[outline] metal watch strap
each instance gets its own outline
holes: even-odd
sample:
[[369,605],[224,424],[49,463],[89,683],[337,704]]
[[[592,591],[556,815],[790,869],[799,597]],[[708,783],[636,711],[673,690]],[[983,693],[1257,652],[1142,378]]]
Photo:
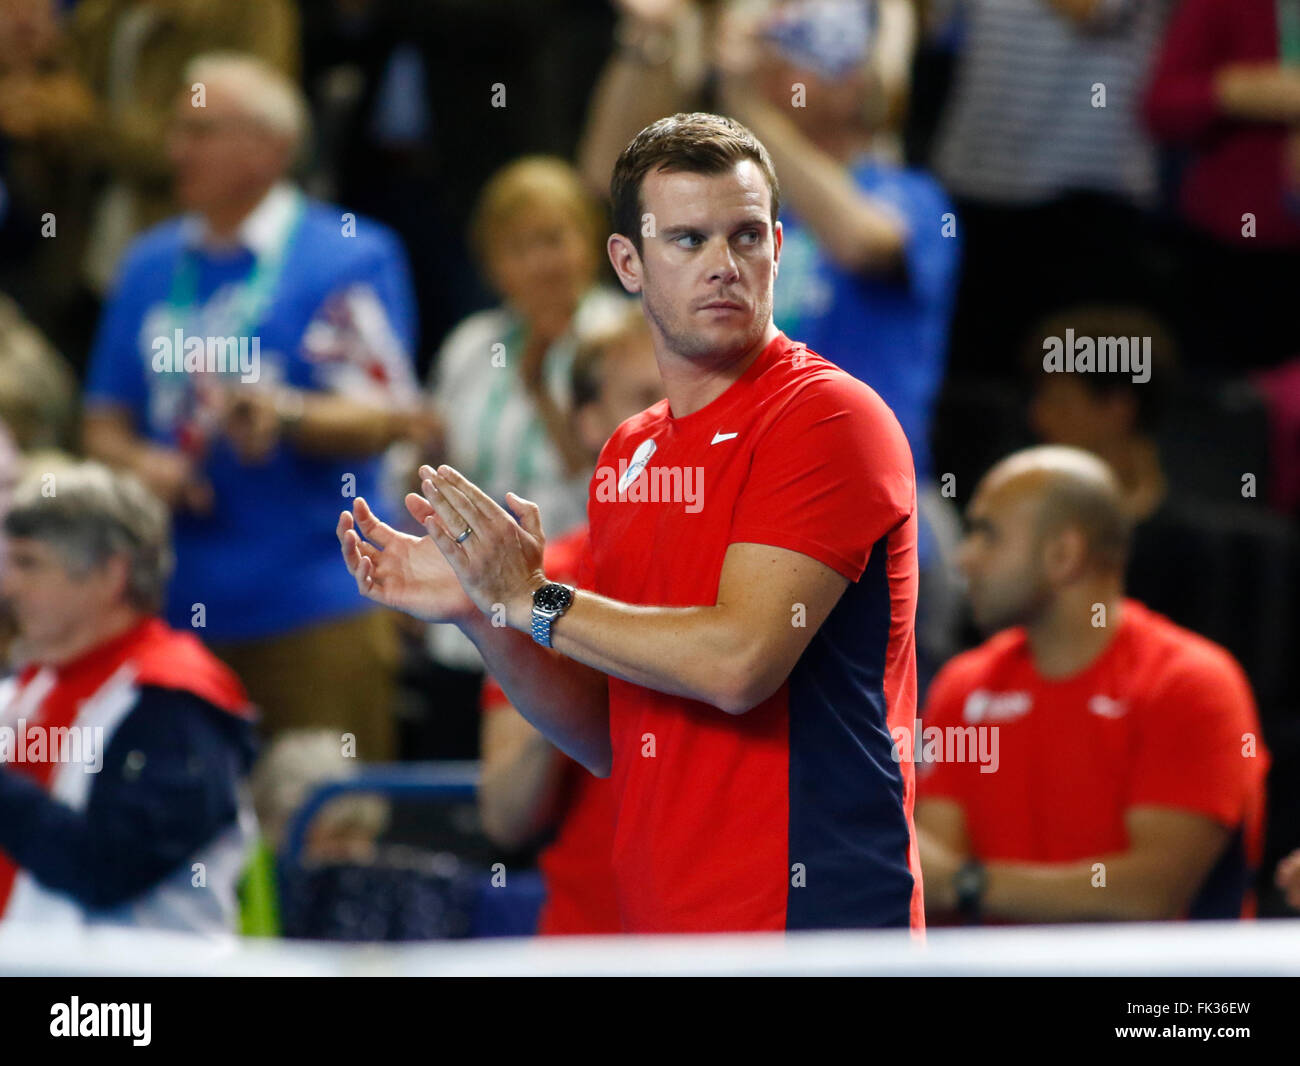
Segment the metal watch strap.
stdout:
[[[532,609],[530,630],[533,639],[542,646],[548,648],[552,647],[551,631],[554,620],[562,615],[565,611],[545,611],[535,606]],[[572,586],[564,585],[570,591],[570,606],[572,602],[572,597],[576,590]]]

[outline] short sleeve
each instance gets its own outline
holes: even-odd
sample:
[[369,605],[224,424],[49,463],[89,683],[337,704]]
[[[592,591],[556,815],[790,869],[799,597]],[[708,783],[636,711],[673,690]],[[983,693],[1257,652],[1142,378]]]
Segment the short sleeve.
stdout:
[[755,446],[749,475],[736,503],[729,541],[766,544],[808,554],[855,583],[865,570],[873,545],[913,514],[915,490],[911,452],[895,416],[870,389],[843,373],[812,381],[776,414]]
[[936,798],[953,800],[965,806],[970,796],[969,787],[972,781],[970,770],[978,764],[956,760],[922,761],[923,741],[926,730],[938,728],[942,734],[948,727],[961,727],[962,710],[968,687],[962,678],[959,661],[952,661],[942,668],[932,681],[928,691],[926,703],[917,726],[917,736],[913,738],[913,752],[916,763],[917,792],[919,799]]
[[1178,808],[1205,815],[1230,828],[1241,826],[1258,804],[1268,757],[1261,738],[1252,694],[1245,676],[1234,661],[1197,657],[1179,665],[1151,696],[1149,704],[1143,708],[1128,806],[1154,805]]

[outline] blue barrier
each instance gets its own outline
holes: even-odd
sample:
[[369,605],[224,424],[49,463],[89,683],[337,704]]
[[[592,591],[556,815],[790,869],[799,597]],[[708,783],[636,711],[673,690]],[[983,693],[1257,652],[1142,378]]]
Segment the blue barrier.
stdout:
[[[277,863],[280,884],[289,885],[292,871],[300,869],[311,822],[326,804],[344,794],[370,793],[393,799],[427,799],[444,802],[474,801],[480,778],[480,764],[474,760],[365,765],[355,776],[345,780],[330,781],[318,787],[291,818]],[[473,875],[475,902],[468,935],[474,937],[529,936],[535,929],[545,890],[540,876],[536,871],[510,871],[507,887],[493,887],[491,871],[482,870]]]

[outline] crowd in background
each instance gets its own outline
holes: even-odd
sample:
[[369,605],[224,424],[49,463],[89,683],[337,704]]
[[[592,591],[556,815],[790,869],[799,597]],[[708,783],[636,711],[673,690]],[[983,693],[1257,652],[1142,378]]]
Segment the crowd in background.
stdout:
[[[713,110],[739,119],[769,148],[781,183],[784,237],[775,296],[776,325],[878,390],[912,442],[921,514],[918,662],[922,684],[977,639],[957,568],[961,518],[981,477],[1001,458],[1032,443],[1075,445],[1104,459],[1117,476],[1134,538],[1124,577],[1128,596],[1226,648],[1245,670],[1272,765],[1263,871],[1300,846],[1300,692],[1293,657],[1300,640],[1300,317],[1300,7],[1283,0],[752,0],[223,0],[0,0],[0,480],[6,488],[82,455],[132,473],[170,507],[176,564],[161,616],[195,633],[247,688],[288,785],[263,769],[258,810],[273,847],[306,782],[338,771],[325,735],[350,734],[362,761],[485,758],[484,828],[513,854],[537,846],[562,787],[526,724],[502,717],[473,645],[451,626],[427,626],[366,605],[338,561],[334,520],[360,494],[396,524],[419,462],[448,461],[500,501],[508,490],[539,503],[549,540],[580,531],[601,434],[660,398],[643,336],[604,256],[609,175],[619,151],[647,123],[676,111]],[[183,334],[260,338],[257,381],[211,386],[149,364],[152,339]],[[1043,354],[1064,337],[1131,339],[1147,369],[1048,373]],[[320,855],[362,855],[386,829],[383,813],[360,806],[314,843]],[[1282,895],[1261,878],[1261,914],[1288,913]]]

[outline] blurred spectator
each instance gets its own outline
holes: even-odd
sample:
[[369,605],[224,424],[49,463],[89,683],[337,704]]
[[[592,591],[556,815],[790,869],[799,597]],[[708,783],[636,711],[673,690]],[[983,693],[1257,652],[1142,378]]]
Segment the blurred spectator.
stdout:
[[[1041,442],[1082,448],[1104,459],[1118,479],[1124,510],[1134,525],[1126,575],[1127,594],[1173,621],[1224,645],[1246,668],[1265,720],[1288,704],[1289,665],[1297,636],[1293,570],[1296,564],[1294,530],[1266,509],[1263,498],[1243,499],[1239,471],[1226,480],[1212,473],[1199,485],[1171,485],[1164,461],[1162,443],[1172,413],[1186,418],[1179,401],[1186,396],[1178,376],[1178,359],[1172,335],[1159,319],[1138,308],[1084,304],[1049,317],[1037,326],[1024,354],[1033,385],[1029,419]],[[1116,340],[1130,355],[1129,367],[1069,372],[1044,371],[1045,348],[1055,343],[1067,346],[1073,337],[1075,347],[1085,338],[1104,359]],[[1227,446],[1224,441],[1206,440],[1198,445],[1208,451]]]
[[0,294],[0,418],[12,434],[19,449],[25,453],[49,450],[62,451],[71,447],[77,404],[76,381],[67,364],[36,327],[26,319],[13,301]]
[[[471,242],[485,276],[503,301],[501,306],[474,314],[453,330],[437,355],[428,386],[446,428],[446,461],[504,505],[505,493],[511,490],[537,503],[547,518],[547,536],[558,537],[585,522],[592,458],[574,431],[569,417],[571,372],[577,337],[617,314],[628,302],[622,293],[597,282],[597,258],[604,233],[599,212],[570,165],[550,157],[525,157],[505,167],[484,187],[471,222]],[[482,660],[473,645],[454,625],[429,626],[429,649],[436,663],[462,675],[451,692],[471,691],[465,711],[471,715],[476,707]]]
[[[7,512],[14,489],[25,468],[46,469],[49,463],[67,461],[76,412],[76,382],[71,371],[37,328],[27,320],[13,301],[0,293],[0,521]],[[16,622],[7,604],[0,603],[0,664],[9,662],[9,647],[16,634]],[[0,575],[4,573],[6,554],[5,543],[0,538]]]
[[66,924],[109,923],[200,932],[235,929],[235,886],[257,827],[242,785],[252,760],[252,709],[238,680],[189,633],[175,632],[157,617],[170,563],[166,510],[136,481],[92,463],[30,472],[4,522],[10,550],[3,588],[21,627],[20,668],[0,693],[4,754],[0,771],[0,911],[7,920]]
[[[611,864],[616,798],[609,779],[599,779],[557,749],[510,705],[501,687],[489,678],[482,694],[482,776],[479,792],[479,809],[485,833],[500,846],[514,849],[546,833],[554,836],[538,859],[547,894],[537,930],[543,935],[616,933],[621,930]],[[624,421],[664,398],[648,324],[639,306],[633,303],[619,320],[581,342],[573,365],[573,418],[575,432],[594,463],[608,437]],[[580,586],[582,557],[589,542],[585,524],[546,544],[545,568],[552,580]]]
[[[1087,449],[1105,460],[1119,480],[1125,509],[1133,521],[1141,523],[1170,502],[1156,437],[1174,394],[1178,360],[1172,335],[1158,318],[1139,308],[1117,305],[1078,305],[1055,313],[1036,324],[1024,349],[1024,360],[1031,378],[1030,422],[1037,435],[1043,442]],[[1101,360],[1107,359],[1106,339],[1117,340],[1130,362],[1125,367],[1069,372],[1064,369],[1046,370],[1045,355],[1054,342],[1066,348],[1073,337],[1102,345]]]
[[773,318],[782,330],[872,386],[896,414],[912,447],[922,519],[918,527],[918,552],[924,595],[918,602],[918,673],[921,692],[935,668],[956,650],[957,587],[935,531],[958,520],[935,485],[930,453],[931,420],[946,361],[948,327],[956,288],[959,251],[956,222],[945,192],[927,172],[899,166],[895,120],[902,116],[888,89],[898,35],[911,40],[910,23],[888,35],[882,13],[892,7],[870,0],[777,3],[763,20],[747,26],[740,18],[724,19],[719,32],[719,100],[723,110],[749,127],[768,148],[781,181],[783,236]]
[[94,175],[80,162],[82,129],[93,105],[72,67],[67,39],[61,32],[54,0],[0,0],[0,285],[14,296],[36,323],[82,366],[88,340],[80,298],[80,259],[94,191]]
[[[337,734],[324,730],[292,730],[280,734],[257,759],[251,778],[252,799],[261,833],[240,891],[243,934],[271,936],[282,933],[280,887],[277,867],[291,819],[319,786],[356,775],[358,762],[345,756]],[[386,802],[376,795],[342,795],[325,804],[311,821],[301,858],[306,865],[326,863],[371,863],[375,860],[377,838],[386,826],[389,814]]]
[[934,168],[957,201],[957,214],[964,237],[964,265],[954,324],[951,361],[955,374],[973,376],[990,372],[1014,378],[1015,366],[1001,361],[1016,348],[1028,324],[1065,299],[1148,299],[1161,290],[1168,267],[1155,250],[1162,246],[1142,209],[1152,206],[1157,190],[1157,160],[1140,122],[1140,95],[1169,5],[1167,0],[957,0],[946,4],[958,21],[958,52],[951,90],[934,145]]
[[959,254],[950,202],[935,180],[923,172],[899,166],[881,146],[882,124],[888,109],[880,69],[881,42],[877,5],[863,0],[822,0],[810,5],[796,2],[777,5],[772,16],[750,29],[732,19],[722,29],[720,99],[724,111],[750,128],[767,146],[781,180],[783,240],[775,296],[774,321],[784,331],[871,385],[897,414],[912,447],[918,482],[931,478],[928,441],[930,417],[943,372]]
[[[193,92],[196,80],[185,68],[199,54],[225,50],[254,54],[292,78],[298,75],[299,30],[297,4],[292,0],[226,0],[218,5],[206,0],[81,0],[73,11],[68,29],[80,83],[76,86],[89,105],[82,110],[75,136],[84,161],[105,168],[109,183],[97,206],[87,248],[86,275],[95,292],[106,292],[114,277],[117,263],[135,234],[175,213],[179,202],[174,198],[166,140],[179,85]],[[37,96],[29,103],[38,113],[52,104]]]
[[1300,10],[1286,0],[1183,0],[1172,19],[1146,99],[1147,120],[1157,137],[1187,154],[1179,198],[1182,214],[1194,232],[1184,256],[1191,356],[1198,362],[1229,370],[1271,364],[1300,353],[1300,326],[1293,303],[1300,270]]
[[200,627],[218,654],[237,669],[263,713],[263,728],[270,735],[291,727],[333,728],[356,736],[358,758],[381,761],[393,755],[391,704],[397,649],[391,614],[360,606],[345,573],[340,580],[332,531],[343,499],[376,491],[381,452],[422,417],[418,388],[409,363],[414,317],[403,252],[390,232],[369,221],[307,198],[283,178],[303,138],[305,105],[291,81],[253,56],[219,55],[197,58],[184,79],[206,85],[206,107],[194,108],[187,89],[177,101],[170,149],[180,198],[193,212],[143,234],[129,252],[96,340],[86,395],[85,444],[91,454],[135,471],[175,510],[177,566],[167,613],[172,625]]
[[[337,735],[326,730],[293,730],[281,734],[263,752],[252,772],[252,795],[264,844],[275,856],[281,852],[290,820],[317,788],[332,781],[349,779],[357,773],[359,762],[345,755]],[[311,822],[303,856],[309,862],[344,861],[366,862],[374,859],[377,839],[388,824],[387,804],[381,797],[361,794],[341,796],[325,805]]]
[[546,153],[568,158],[573,152],[583,108],[608,43],[611,16],[603,4],[589,0],[423,0],[318,0],[303,7],[305,81],[319,125],[317,181],[322,192],[391,226],[407,243],[421,312],[420,355],[431,356],[457,322],[492,303],[492,295],[464,265],[470,257],[462,226],[488,177],[520,154]]
[[329,731],[313,730],[281,734],[260,759],[253,773],[253,798],[264,833],[256,864],[245,886],[246,931],[268,935],[354,941],[433,939],[466,935],[475,919],[476,889],[486,878],[462,866],[454,855],[381,842],[390,824],[390,802],[376,794],[356,790],[333,797],[312,815],[301,850],[290,859],[286,836],[292,819],[320,788],[355,778],[361,768]]
[[[734,14],[742,24],[762,20],[779,6],[779,0],[611,0],[619,18],[615,33],[615,50],[607,60],[591,98],[579,150],[579,167],[592,194],[607,198],[612,168],[621,151],[638,131],[664,115],[713,106],[715,47],[722,22]],[[916,22],[912,0],[875,0],[876,22],[870,77],[874,92],[867,102],[867,117],[875,129],[877,141],[902,149],[892,138],[909,96],[910,57],[915,46]],[[824,9],[847,6],[840,0],[819,0],[811,6]],[[814,23],[825,12],[812,11]]]
[[1123,579],[1128,529],[1119,483],[1102,461],[1075,448],[1045,447],[1015,453],[989,471],[970,502],[962,559],[976,620],[992,639],[952,660],[935,678],[912,750],[922,756],[916,813],[929,914],[953,910],[1021,922],[1122,919],[1229,918],[1252,913],[1251,874],[1260,861],[1268,752],[1262,740],[1248,681],[1228,652],[1125,596]]

